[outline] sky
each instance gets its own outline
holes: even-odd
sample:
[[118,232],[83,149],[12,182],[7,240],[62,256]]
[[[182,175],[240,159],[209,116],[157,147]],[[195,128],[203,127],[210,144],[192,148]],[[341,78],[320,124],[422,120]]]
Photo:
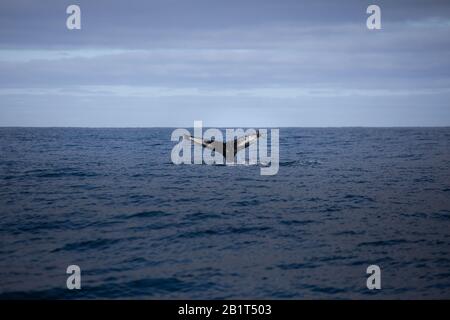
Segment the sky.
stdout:
[[[223,0],[129,0],[125,1],[103,0],[74,1],[56,0],[1,0],[0,5],[0,126],[143,127],[192,127],[195,119],[210,127],[315,127],[368,126],[450,126],[450,1],[402,0],[381,1]],[[66,28],[67,8],[71,3],[81,7],[81,30],[70,30]],[[367,8],[371,3],[381,7],[381,30],[369,30],[366,26]]]

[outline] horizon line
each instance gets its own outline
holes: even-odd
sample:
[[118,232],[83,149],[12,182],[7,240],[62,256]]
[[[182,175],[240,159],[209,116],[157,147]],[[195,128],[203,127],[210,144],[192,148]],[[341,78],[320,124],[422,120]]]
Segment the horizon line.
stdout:
[[[181,127],[171,126],[4,126],[0,125],[0,129],[9,128],[32,128],[53,129],[51,128],[60,129],[71,129],[69,128],[78,129],[161,129],[184,128],[195,128],[192,126]],[[450,125],[425,126],[404,126],[401,125],[397,126],[274,126],[272,127],[264,126],[260,128],[318,128],[316,129],[325,128],[450,128]],[[215,128],[224,129],[231,128],[229,129],[244,128],[255,128],[259,126],[238,126],[234,127],[226,126],[204,126],[201,128]]]

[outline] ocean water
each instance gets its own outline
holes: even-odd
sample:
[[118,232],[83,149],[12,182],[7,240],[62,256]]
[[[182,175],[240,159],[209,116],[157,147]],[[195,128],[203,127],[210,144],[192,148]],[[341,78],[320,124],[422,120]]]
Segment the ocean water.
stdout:
[[[81,298],[166,299],[272,298],[277,299],[351,299],[358,298],[371,299],[450,298],[450,128],[286,128],[280,130],[280,170],[276,176],[261,176],[259,166],[173,165],[170,159],[172,129],[0,128],[0,298],[77,299]],[[66,267],[73,264],[80,265],[82,290],[66,290]],[[371,263],[381,267],[381,290],[368,290],[366,269]]]

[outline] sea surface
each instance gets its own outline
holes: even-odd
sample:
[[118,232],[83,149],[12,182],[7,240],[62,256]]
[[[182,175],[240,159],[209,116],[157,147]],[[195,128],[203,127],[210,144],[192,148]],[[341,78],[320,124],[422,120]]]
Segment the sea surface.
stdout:
[[[259,166],[173,165],[169,156],[175,143],[170,140],[171,129],[0,128],[0,298],[78,299],[82,298],[163,299],[270,299],[353,299],[357,298],[374,299],[450,298],[450,128],[280,128],[280,169],[276,176],[261,176]],[[381,268],[381,290],[368,290],[366,268],[373,263]],[[81,290],[68,290],[66,268],[73,264],[81,267]]]

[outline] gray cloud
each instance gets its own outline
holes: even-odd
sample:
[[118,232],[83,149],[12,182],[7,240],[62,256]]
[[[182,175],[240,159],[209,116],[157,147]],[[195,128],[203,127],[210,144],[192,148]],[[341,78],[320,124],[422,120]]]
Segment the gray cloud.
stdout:
[[[428,26],[436,37],[430,38],[428,30],[415,26],[397,26],[393,29],[375,35],[357,25],[345,25],[340,27],[326,28],[257,28],[248,30],[242,35],[237,29],[214,35],[207,41],[213,48],[191,47],[181,45],[177,48],[140,49],[109,53],[104,50],[98,52],[68,51],[58,57],[46,56],[46,51],[31,54],[26,61],[21,56],[16,62],[12,57],[7,61],[0,61],[0,73],[10,76],[0,78],[0,84],[4,87],[86,85],[137,85],[206,87],[305,86],[328,86],[377,89],[439,86],[447,87],[450,73],[450,62],[447,58],[450,49],[449,26]],[[232,43],[238,36],[247,38],[242,47],[217,49],[214,43]],[[199,35],[194,33],[184,40],[192,45]],[[327,36],[317,36],[318,32]],[[260,34],[266,35],[262,40]]]
[[[65,8],[74,1],[8,1],[0,2],[0,107],[1,125],[24,123],[78,125],[143,124],[156,126],[166,121],[166,113],[175,110],[182,119],[169,118],[174,124],[205,115],[210,108],[223,113],[229,108],[240,108],[242,113],[254,114],[253,107],[258,106],[260,123],[270,119],[277,125],[292,124],[292,120],[306,115],[306,121],[298,121],[298,125],[320,125],[320,121],[312,120],[321,116],[325,125],[383,125],[382,118],[393,125],[448,125],[447,97],[450,86],[450,6],[447,1],[376,1],[382,8],[382,30],[370,31],[365,28],[366,8],[373,1],[221,1],[217,0],[191,1],[75,1],[82,7],[82,31],[70,31],[65,28]],[[76,110],[90,113],[96,110],[97,117],[71,117],[69,123],[66,118]],[[407,104],[413,111],[409,120],[403,115]],[[94,123],[108,107],[110,116]],[[154,114],[150,123],[142,120],[148,111]],[[128,117],[130,110],[140,110],[138,117]],[[271,109],[284,110],[286,116],[278,115]],[[58,109],[64,101],[71,101]]]

